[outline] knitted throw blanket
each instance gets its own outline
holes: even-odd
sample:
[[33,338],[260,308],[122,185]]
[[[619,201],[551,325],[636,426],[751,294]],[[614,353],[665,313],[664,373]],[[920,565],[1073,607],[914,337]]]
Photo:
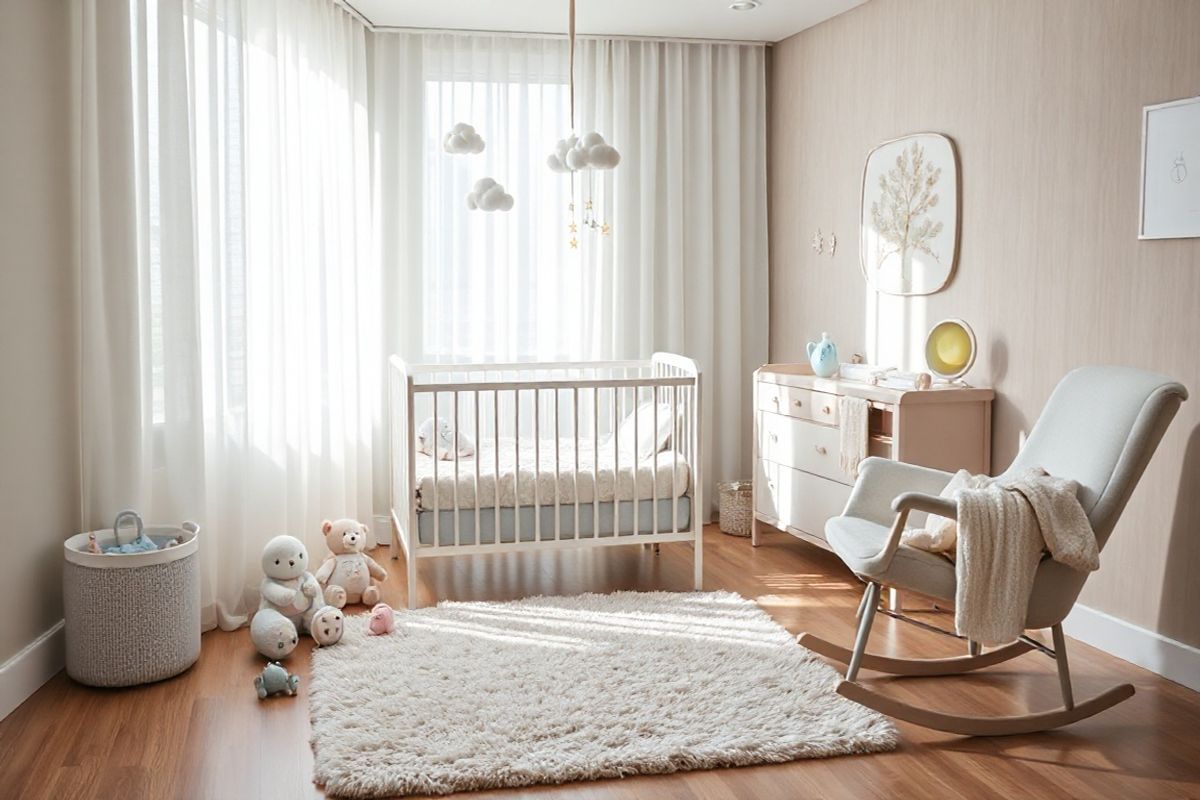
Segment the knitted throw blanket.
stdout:
[[957,494],[958,532],[956,567],[957,578],[955,624],[959,634],[987,646],[1011,642],[1023,633],[1030,592],[1043,551],[1049,551],[1051,557],[1077,570],[1096,570],[1099,566],[1099,552],[1091,525],[1077,499],[1078,483],[1050,476],[1040,469],[1030,469],[1009,478],[994,480],[981,487],[962,489]]

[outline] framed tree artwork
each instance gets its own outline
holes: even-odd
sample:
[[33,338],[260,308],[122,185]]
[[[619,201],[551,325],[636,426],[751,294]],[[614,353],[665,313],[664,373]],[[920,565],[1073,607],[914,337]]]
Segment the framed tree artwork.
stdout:
[[882,143],[868,153],[862,183],[860,261],[865,278],[877,291],[897,295],[922,295],[937,292],[947,284],[954,271],[958,248],[959,186],[957,157],[952,141],[942,134],[919,133]]

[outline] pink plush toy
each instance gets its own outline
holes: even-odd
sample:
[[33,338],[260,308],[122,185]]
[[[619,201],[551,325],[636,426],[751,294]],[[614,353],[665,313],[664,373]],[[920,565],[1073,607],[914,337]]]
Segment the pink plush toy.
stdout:
[[368,622],[368,635],[381,635],[391,633],[395,628],[395,619],[393,609],[388,605],[384,603],[377,603],[372,610]]

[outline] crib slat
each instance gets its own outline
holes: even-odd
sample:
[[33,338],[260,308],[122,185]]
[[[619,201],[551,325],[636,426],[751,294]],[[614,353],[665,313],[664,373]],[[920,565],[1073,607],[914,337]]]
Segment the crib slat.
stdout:
[[599,408],[598,394],[599,389],[593,386],[592,395],[592,409],[593,423],[592,427],[593,441],[593,538],[599,538],[600,534],[599,487],[600,468],[598,460],[599,456],[598,426]]
[[672,401],[672,428],[671,439],[673,458],[673,466],[671,478],[672,510],[672,533],[678,532],[678,493],[675,486],[675,481],[678,474],[679,460],[679,427],[678,404],[678,387],[671,387]]
[[573,397],[573,431],[574,451],[573,455],[574,467],[573,475],[574,495],[574,517],[573,538],[579,540],[580,510],[579,454],[579,428],[580,424],[579,413],[579,390],[576,386],[572,389]]
[[514,520],[514,543],[519,543],[521,523],[520,518],[520,509],[521,503],[519,486],[520,470],[520,405],[521,393],[518,389],[513,391],[514,408],[513,412],[514,426],[514,472],[513,476],[514,494],[513,516]]
[[[653,501],[652,522],[652,533],[658,535],[658,464],[657,451],[652,453],[652,497]],[[652,403],[654,444],[650,448],[654,451],[657,444],[658,431],[659,399],[659,388],[656,382],[652,388]]]
[[433,500],[433,546],[436,548],[440,546],[439,526],[440,521],[439,504],[440,497],[439,474],[438,466],[439,462],[437,444],[439,438],[438,411],[438,393],[435,389],[432,395],[433,399],[433,445],[432,449],[433,469],[433,484],[432,488]]
[[500,531],[499,458],[499,423],[500,419],[499,408],[500,390],[493,390],[493,413],[492,417],[493,427],[493,438],[494,442],[493,453],[494,468],[493,477],[494,502],[493,506],[494,522],[494,538],[493,545],[498,547],[502,544]]
[[618,390],[614,387],[611,391],[612,398],[610,424],[610,429],[613,445],[613,453],[614,459],[613,463],[614,483],[613,514],[613,537],[620,536],[620,517],[619,513],[620,501],[620,476],[619,449],[617,433],[619,417],[618,412]]
[[480,544],[481,518],[481,507],[479,486],[480,482],[480,457],[479,448],[481,441],[479,422],[479,392],[472,392],[474,425],[473,430],[476,444],[473,459],[474,484],[473,484],[475,525],[474,542],[476,546]]
[[459,454],[459,391],[453,391],[453,415],[454,479],[453,491],[454,509],[454,539],[455,545],[463,544],[460,537],[460,513],[459,484],[460,473]]
[[535,446],[535,456],[533,473],[534,479],[534,506],[535,510],[534,541],[541,541],[540,524],[540,440],[540,390],[536,388],[533,390],[534,398],[533,418]]
[[560,458],[560,444],[561,440],[560,419],[560,395],[558,389],[554,389],[554,441],[555,459],[554,482],[554,504],[555,508],[554,527],[555,541],[559,541],[561,537],[561,496],[562,476]]
[[641,534],[639,521],[640,505],[640,493],[638,489],[638,484],[640,480],[640,462],[638,452],[640,412],[640,388],[633,387],[633,424],[634,434],[633,439],[634,449],[632,457],[632,468],[634,476],[634,508],[634,530],[636,534]]

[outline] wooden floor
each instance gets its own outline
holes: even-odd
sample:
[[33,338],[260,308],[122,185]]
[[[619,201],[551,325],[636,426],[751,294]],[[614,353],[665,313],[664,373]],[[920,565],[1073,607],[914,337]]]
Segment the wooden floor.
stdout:
[[[312,783],[307,704],[308,650],[297,650],[287,665],[303,677],[300,697],[258,702],[251,681],[263,664],[243,631],[206,633],[200,663],[182,676],[160,684],[125,690],[90,690],[58,675],[0,724],[0,798],[302,798],[323,796]],[[1071,661],[1078,699],[1088,697],[1119,681],[1131,681],[1138,691],[1134,698],[1100,716],[1055,733],[977,741],[901,726],[902,744],[894,753],[466,795],[477,799],[533,796],[563,798],[920,798],[949,797],[1200,798],[1200,695],[1091,648],[1072,642]],[[658,555],[639,547],[565,553],[535,553],[431,560],[421,564],[422,598],[491,599],[625,589],[691,589],[691,546],[664,545]],[[848,644],[860,589],[832,556],[780,533],[767,534],[759,549],[709,528],[705,541],[706,588],[732,590],[755,600],[792,633],[807,630]],[[899,697],[961,712],[1018,713],[1024,703],[1043,710],[1058,704],[1058,685],[1051,659],[1033,652],[992,670],[952,679],[888,679],[864,672],[863,678]],[[872,651],[894,655],[958,655],[965,649],[958,641],[880,615],[872,634]],[[400,608],[404,594],[402,562],[388,561],[392,575],[385,585],[386,600]],[[931,613],[924,617],[944,626],[947,615]]]

